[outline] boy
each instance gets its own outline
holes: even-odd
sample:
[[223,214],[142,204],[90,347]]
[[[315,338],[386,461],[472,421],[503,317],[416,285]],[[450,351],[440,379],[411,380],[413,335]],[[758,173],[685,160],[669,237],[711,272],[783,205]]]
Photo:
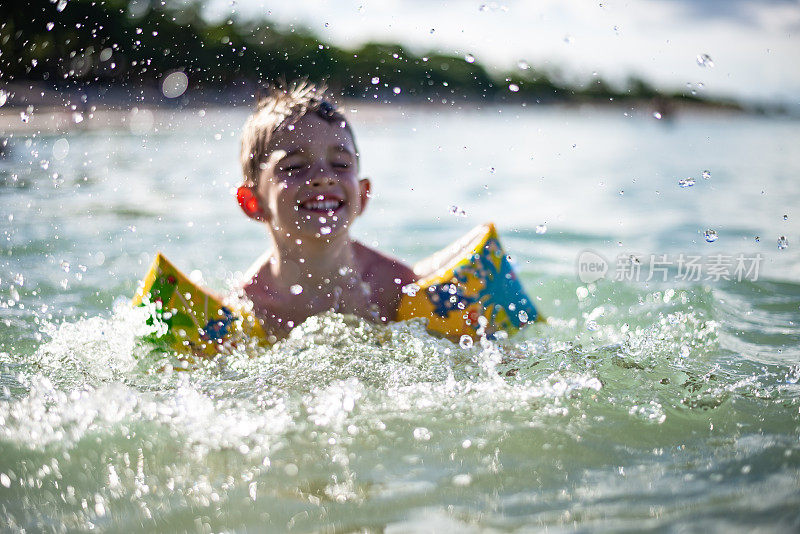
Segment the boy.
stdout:
[[236,192],[239,204],[248,216],[266,224],[273,241],[273,248],[256,261],[248,272],[243,289],[252,302],[268,336],[285,337],[292,328],[311,316],[328,310],[357,315],[373,321],[387,322],[395,319],[403,287],[417,278],[409,267],[352,239],[349,234],[350,225],[363,213],[370,196],[370,181],[358,178],[358,156],[351,127],[339,110],[322,98],[324,91],[306,83],[296,83],[286,89],[276,89],[258,102],[257,109],[245,124],[241,146],[241,161],[245,182]]

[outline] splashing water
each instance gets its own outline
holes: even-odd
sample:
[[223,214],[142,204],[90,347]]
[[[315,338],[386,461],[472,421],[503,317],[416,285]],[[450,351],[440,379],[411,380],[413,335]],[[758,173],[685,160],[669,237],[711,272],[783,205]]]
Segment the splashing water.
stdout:
[[164,77],[161,86],[163,95],[167,98],[172,99],[177,98],[184,94],[188,87],[189,80],[186,74],[182,71],[175,71]]
[[[248,237],[253,228],[234,203],[218,201],[236,185],[219,177],[235,174],[237,161],[223,163],[219,151],[237,152],[229,123],[243,124],[244,114],[209,111],[185,130],[169,131],[163,111],[125,113],[126,127],[118,133],[68,132],[11,140],[0,178],[6,212],[0,219],[6,255],[0,264],[0,531],[358,531],[691,530],[702,524],[718,530],[791,530],[796,523],[800,452],[798,443],[800,286],[794,277],[797,247],[776,250],[774,238],[793,239],[793,219],[783,220],[797,200],[796,184],[769,180],[799,170],[793,155],[796,125],[783,123],[759,155],[759,190],[782,192],[766,215],[744,195],[754,186],[747,149],[664,162],[663,153],[690,154],[682,143],[721,119],[677,121],[672,130],[643,125],[628,138],[613,114],[541,110],[500,120],[497,113],[437,115],[438,129],[417,128],[423,146],[407,145],[421,155],[442,136],[459,148],[449,160],[443,151],[421,161],[419,173],[406,173],[393,157],[374,159],[377,196],[354,232],[407,259],[420,259],[464,232],[465,220],[443,215],[442,199],[470,209],[471,217],[496,217],[520,279],[547,320],[510,336],[454,342],[427,334],[422,320],[382,325],[332,313],[310,318],[271,348],[250,344],[227,348],[213,361],[180,357],[158,343],[159,326],[148,325],[146,308],[132,309],[121,295],[132,295],[157,246],[220,292],[258,252]],[[729,243],[765,256],[759,280],[646,279],[655,252],[730,254]],[[520,141],[538,130],[571,141],[584,129],[613,163],[537,153],[535,177],[531,177],[530,151],[520,150]],[[634,176],[652,176],[654,161],[660,176],[679,176],[684,168],[719,168],[726,185],[699,200],[706,187],[687,194],[673,187],[658,194]],[[725,145],[750,146],[770,131],[762,117],[724,127]],[[608,277],[580,284],[572,259],[588,248],[608,260]],[[439,171],[464,163],[461,146],[477,147],[488,128],[509,151],[471,154],[471,170],[452,178]],[[378,120],[362,134],[363,152],[418,141],[412,136],[390,136]],[[710,248],[696,234],[711,225],[727,237]],[[615,270],[641,269],[640,280],[612,280]],[[132,131],[127,119],[146,117],[145,127]],[[556,224],[542,238],[536,221]],[[489,167],[497,167],[490,190],[484,188]],[[176,152],[187,164],[173,170]],[[419,285],[408,284],[403,293],[419,293]],[[435,185],[441,194],[417,194]],[[755,244],[752,235],[774,236]]]
[[467,214],[465,210],[455,205],[451,205],[449,208],[449,213],[456,216],[462,217],[466,217]]
[[697,64],[702,67],[707,68],[714,68],[714,63],[711,57],[707,54],[704,53],[697,55],[696,60]]

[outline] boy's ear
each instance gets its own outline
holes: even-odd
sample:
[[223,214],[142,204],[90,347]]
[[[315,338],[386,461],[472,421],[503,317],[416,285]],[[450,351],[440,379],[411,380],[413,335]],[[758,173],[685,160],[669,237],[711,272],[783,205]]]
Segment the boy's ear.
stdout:
[[360,210],[359,215],[364,211],[370,197],[371,188],[371,184],[369,178],[364,178],[359,181],[360,197]]
[[254,187],[242,185],[238,188],[236,195],[238,203],[242,210],[248,217],[261,222],[268,222],[269,218],[268,212],[263,209],[255,192]]

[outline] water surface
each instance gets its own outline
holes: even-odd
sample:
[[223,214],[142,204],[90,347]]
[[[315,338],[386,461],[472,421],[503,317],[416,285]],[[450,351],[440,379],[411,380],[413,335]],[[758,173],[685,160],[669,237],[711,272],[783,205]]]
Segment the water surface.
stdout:
[[[241,177],[237,164],[238,135],[247,111],[236,109],[125,112],[115,126],[75,129],[65,133],[13,133],[0,171],[0,530],[42,531],[512,531],[633,530],[790,531],[800,528],[800,246],[799,123],[787,119],[729,115],[679,115],[670,123],[621,109],[394,107],[351,110],[364,175],[371,177],[375,194],[354,235],[411,263],[442,247],[478,223],[493,219],[526,287],[550,322],[512,337],[466,349],[428,335],[417,321],[380,327],[333,314],[310,319],[271,350],[247,346],[190,372],[168,371],[177,359],[141,339],[148,331],[142,311],[129,309],[129,300],[157,249],[216,290],[229,289],[269,243],[264,230],[241,214],[232,194]],[[681,279],[676,258],[761,254],[757,279]],[[618,259],[635,256],[646,275],[655,254],[674,262],[653,279],[613,280]],[[587,284],[578,279],[576,262],[587,249],[609,260],[608,278]],[[678,180],[695,177],[695,186],[680,188]],[[707,243],[705,231],[714,229],[719,239]]]

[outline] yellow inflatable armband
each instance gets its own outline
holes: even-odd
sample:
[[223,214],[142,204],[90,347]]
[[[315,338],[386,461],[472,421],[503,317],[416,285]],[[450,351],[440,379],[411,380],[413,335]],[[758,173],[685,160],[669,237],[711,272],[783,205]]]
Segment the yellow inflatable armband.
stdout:
[[150,303],[155,305],[154,313],[147,322],[152,324],[156,321],[167,327],[167,333],[159,339],[178,351],[211,358],[217,354],[222,344],[234,340],[254,336],[265,340],[266,336],[258,320],[250,312],[225,306],[222,298],[197,285],[181,272],[159,252],[132,301],[134,306],[145,305]]
[[488,223],[477,227],[451,245],[416,264],[413,271],[422,278],[418,282],[405,287],[398,312],[398,320],[404,320],[417,317],[428,317],[428,330],[455,340],[466,334],[476,339],[481,332],[490,337],[501,330],[510,334],[535,321],[543,321],[518,279],[500,243],[494,224]]
[[[543,320],[524,290],[499,242],[495,226],[490,223],[477,227],[451,245],[416,264],[413,270],[422,278],[404,288],[397,319],[428,318],[428,330],[456,341],[464,334],[476,338],[482,333],[490,337],[502,330],[510,334],[537,320]],[[167,333],[159,339],[166,342],[175,350],[209,358],[215,356],[224,343],[251,337],[266,340],[265,332],[253,314],[241,309],[224,306],[222,298],[192,282],[159,252],[133,300],[133,306],[155,304],[154,314],[149,320],[150,324],[158,323],[167,327]]]

